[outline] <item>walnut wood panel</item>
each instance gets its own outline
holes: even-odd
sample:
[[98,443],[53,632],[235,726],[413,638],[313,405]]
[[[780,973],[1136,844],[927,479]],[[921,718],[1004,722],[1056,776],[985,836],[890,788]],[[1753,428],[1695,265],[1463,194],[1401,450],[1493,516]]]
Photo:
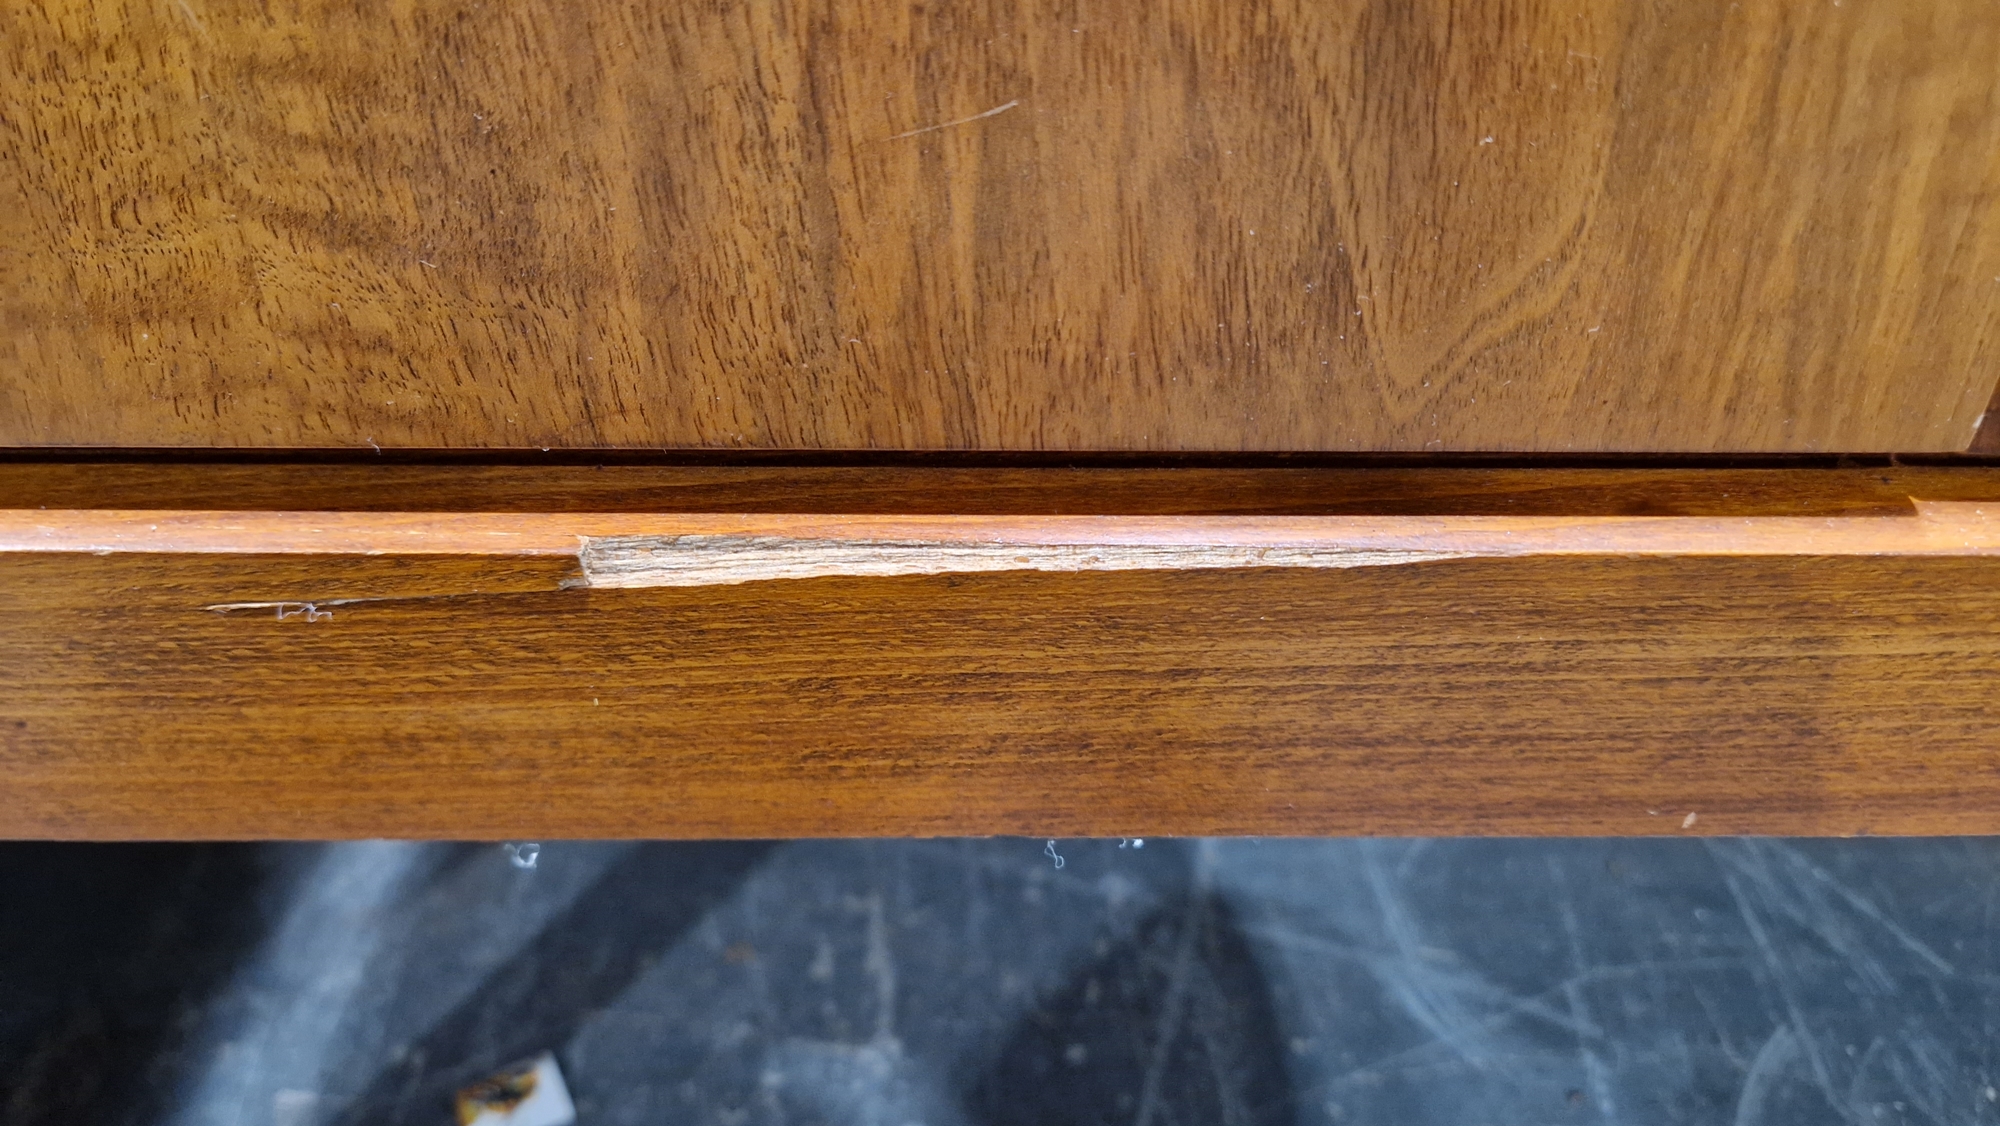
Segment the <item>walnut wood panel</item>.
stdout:
[[[2000,570],[1989,559],[1485,559],[1332,572],[1259,571],[826,579],[693,590],[562,590],[558,560],[10,555],[0,567],[0,835],[53,837],[710,836],[973,833],[1100,835],[1207,833],[1927,833],[2000,831],[2000,718],[1991,691],[2000,667]],[[206,611],[205,604],[390,590],[411,596],[343,605],[333,617]]]
[[1853,516],[1910,514],[1912,496],[1939,501],[2000,501],[2000,468],[1979,466],[1866,468],[1658,469],[1378,467],[1362,468],[1042,468],[899,466],[431,465],[381,463],[371,460],[355,464],[0,461],[0,509],[129,509],[277,511],[976,514],[1591,516]]
[[1963,450],[1995,381],[2000,295],[2000,10],[1983,0],[1800,5],[1624,0],[1095,0],[979,0],[962,4],[577,0],[400,4],[369,0],[29,0],[0,13],[0,443],[54,445],[1434,450]]

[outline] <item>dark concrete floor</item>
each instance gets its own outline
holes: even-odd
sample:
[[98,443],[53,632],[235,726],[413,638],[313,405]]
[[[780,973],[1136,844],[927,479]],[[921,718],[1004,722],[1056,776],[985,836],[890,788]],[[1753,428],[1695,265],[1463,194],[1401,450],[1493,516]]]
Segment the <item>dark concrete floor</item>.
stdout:
[[496,845],[0,846],[0,1120],[10,1126],[346,1126],[450,1123],[450,1092],[498,1066],[549,1048],[565,1069],[584,1126],[663,1123],[984,1126],[1103,1124],[2000,1123],[1999,841],[1530,841],[1096,842],[986,841],[640,845],[549,842],[527,870]]

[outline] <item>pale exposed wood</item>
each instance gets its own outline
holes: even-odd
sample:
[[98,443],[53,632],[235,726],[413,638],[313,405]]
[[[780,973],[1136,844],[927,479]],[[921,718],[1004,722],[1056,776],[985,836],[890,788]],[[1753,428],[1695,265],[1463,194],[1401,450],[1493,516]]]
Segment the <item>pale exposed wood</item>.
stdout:
[[1985,0],[1813,3],[1614,0],[1101,0],[980,0],[957,4],[580,0],[379,5],[355,0],[31,0],[0,11],[0,443],[50,445],[1460,450],[1963,450],[2000,364],[2000,8]]
[[[1463,557],[1466,553],[1418,548],[1380,547],[1343,543],[1226,543],[1201,540],[1201,529],[1190,528],[1171,537],[1185,542],[1106,542],[1100,536],[1083,542],[984,542],[859,538],[802,538],[766,535],[693,535],[588,537],[580,553],[583,586],[610,589],[717,586],[753,582],[837,577],[878,577],[1028,571],[1068,573],[1143,570],[1174,571],[1256,568],[1331,568],[1402,565]],[[1064,535],[1058,539],[1083,540],[1082,535]]]
[[1054,518],[1035,523],[939,518],[915,526],[880,527],[880,520],[787,532],[783,521],[746,532],[705,532],[581,537],[582,585],[599,588],[699,586],[843,576],[891,576],[1023,571],[1058,572],[1391,566],[1460,559],[1563,555],[1983,555],[2000,557],[2000,506],[1922,504],[1919,517],[1807,520],[1756,517],[1742,520],[1579,518],[1563,521],[1500,517],[1480,518]]
[[2000,386],[1996,386],[1993,398],[1981,420],[1978,431],[1970,448],[1972,452],[1982,454],[2000,454]]

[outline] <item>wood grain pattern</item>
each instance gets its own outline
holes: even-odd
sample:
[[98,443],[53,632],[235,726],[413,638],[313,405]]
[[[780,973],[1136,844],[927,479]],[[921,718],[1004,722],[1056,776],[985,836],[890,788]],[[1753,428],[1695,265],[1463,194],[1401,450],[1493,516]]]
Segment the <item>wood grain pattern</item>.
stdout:
[[2000,467],[1673,469],[1394,467],[1340,468],[1043,468],[899,466],[779,466],[398,464],[372,459],[356,464],[0,461],[0,508],[483,513],[786,513],[1036,515],[1824,516],[1910,515],[1913,495],[1939,501],[2000,501]]
[[506,5],[338,0],[31,0],[0,10],[0,443],[52,445],[1461,450],[1958,450],[1967,446],[2000,357],[2000,10],[1983,0],[1798,5],[1574,0],[982,1],[950,5],[532,0]]
[[[1993,681],[2000,673],[2000,570],[1992,558],[1826,555],[1850,535],[1861,550],[1915,551],[1914,530],[1966,523],[2000,497],[2000,472],[1985,468],[1707,470],[766,468],[0,463],[7,527],[89,525],[169,538],[108,545],[193,547],[189,534],[216,536],[211,554],[0,552],[0,835],[75,838],[721,836],[924,834],[2000,832]],[[1072,527],[1145,544],[1185,533],[1296,536],[1303,530],[1487,537],[1485,548],[1574,548],[1585,555],[1459,559],[1363,569],[981,574],[818,578],[701,588],[591,589],[578,533],[660,529],[687,529],[1071,539]],[[316,521],[350,536],[532,531],[501,554],[476,536],[427,555],[337,555],[382,544],[276,540]],[[142,507],[213,498],[208,514]],[[1779,554],[1717,557],[1718,543]],[[326,511],[270,513],[281,501]]]
[[[472,592],[524,581],[557,584],[557,560],[347,559],[8,555],[0,569],[0,836],[113,838],[391,836],[464,838],[1019,833],[1061,836],[1206,833],[1988,833],[2000,831],[2000,719],[1990,691],[2000,664],[2000,570],[1986,559],[1491,559],[1333,572],[1030,574],[822,580],[696,590]],[[203,611],[216,602],[421,589],[445,579],[457,594],[356,602],[325,618]]]

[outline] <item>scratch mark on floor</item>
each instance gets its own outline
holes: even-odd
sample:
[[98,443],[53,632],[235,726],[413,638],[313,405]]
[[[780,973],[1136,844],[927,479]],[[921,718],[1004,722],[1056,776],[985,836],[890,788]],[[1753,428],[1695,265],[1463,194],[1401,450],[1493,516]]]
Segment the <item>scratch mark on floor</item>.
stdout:
[[1803,1049],[1815,1082],[1830,1104],[1836,1105],[1845,1120],[1853,1121],[1853,1115],[1844,1107],[1838,1107],[1839,1100],[1832,1083],[1830,1071],[1810,1037],[1807,1024],[1795,993],[1794,984],[1767,931],[1734,872],[1725,870],[1722,874],[1724,883],[1734,901],[1748,933],[1762,956],[1774,986],[1785,1008],[1790,1027]]
[[1797,848],[1778,842],[1769,842],[1768,846],[1787,858],[1790,863],[1808,873],[1825,888],[1845,901],[1850,907],[1882,928],[1908,950],[1926,961],[1941,973],[1952,975],[1956,972],[1952,964],[1884,913],[1873,901],[1857,892],[1826,870],[1813,862]]
[[1461,1030],[1471,1023],[1452,998],[1435,990],[1428,979],[1435,975],[1424,972],[1421,979],[1414,979],[1407,971],[1412,968],[1422,970],[1426,963],[1417,931],[1380,860],[1378,842],[1364,840],[1360,845],[1364,873],[1375,900],[1386,937],[1399,955],[1390,974],[1380,980],[1402,1006],[1435,1040],[1445,1045],[1477,1069],[1484,1066],[1476,1049],[1465,1041]]
[[1205,924],[1208,907],[1207,880],[1197,878],[1195,891],[1191,896],[1175,952],[1168,988],[1157,1027],[1153,1053],[1142,1081],[1140,1097],[1133,1126],[1148,1126],[1160,1109],[1162,1085],[1174,1042],[1178,1039],[1196,943]]
[[[1464,1024],[1465,1030],[1485,1034],[1518,1017],[1531,1017],[1582,1039],[1602,1039],[1606,1033],[1598,1026],[1545,1003],[1540,996],[1514,994],[1472,973],[1442,970],[1431,971],[1448,993],[1465,995],[1496,1006],[1498,1010]],[[1245,928],[1244,934],[1278,945],[1301,949],[1354,962],[1382,980],[1401,967],[1401,956],[1375,954],[1333,939],[1303,933],[1279,923],[1266,923]],[[1551,993],[1573,984],[1581,985],[1636,972],[1651,972],[1662,966],[1673,968],[1741,968],[1739,960],[1718,958],[1635,964],[1617,967],[1597,967],[1577,974],[1545,992]],[[1397,1053],[1405,1056],[1439,1041],[1435,1039]]]
[[[1546,860],[1570,954],[1572,973],[1562,988],[1572,1018],[1581,1024],[1596,1026],[1579,976],[1588,966],[1567,870],[1558,857],[1551,855]],[[1604,1061],[1594,1048],[1590,1038],[1578,1035],[1577,1050],[1584,1069],[1592,1100],[1606,1120],[1614,1122],[1619,1120],[1612,1091],[1611,1079]]]
[[1744,1078],[1732,1120],[1733,1126],[1754,1126],[1763,1121],[1766,1101],[1778,1082],[1785,1078],[1785,1068],[1799,1056],[1799,1041],[1790,1026],[1780,1024],[1772,1033],[1754,1057]]

